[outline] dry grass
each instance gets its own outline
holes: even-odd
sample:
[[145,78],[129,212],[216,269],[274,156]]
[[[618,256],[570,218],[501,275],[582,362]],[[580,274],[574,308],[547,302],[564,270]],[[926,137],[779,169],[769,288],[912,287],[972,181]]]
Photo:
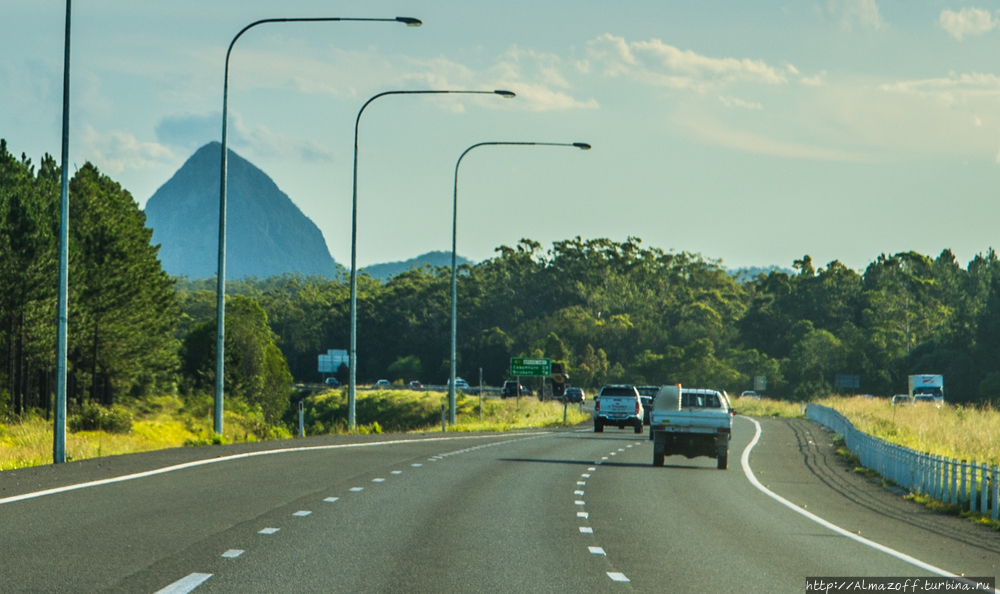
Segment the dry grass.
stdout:
[[[483,401],[483,421],[479,422],[478,405],[477,399],[473,398],[466,399],[476,403],[474,412],[461,413],[462,408],[458,407],[459,412],[456,425],[449,427],[449,431],[469,432],[478,431],[506,431],[510,429],[564,426],[563,421],[564,406],[557,402],[542,402],[530,397],[521,399],[519,404],[517,399],[489,399]],[[566,408],[566,426],[573,426],[590,419],[590,413],[581,412],[578,406],[571,405]]]
[[758,400],[748,397],[732,399],[732,405],[739,415],[762,417],[777,417],[800,418],[805,416],[799,403],[795,403],[779,400],[773,400],[765,398]]
[[[100,431],[67,432],[66,454],[68,461],[178,447],[195,444],[213,443],[211,417],[185,411],[181,400],[174,397],[158,397],[134,406],[135,417],[132,434],[117,434]],[[0,427],[0,471],[52,463],[53,443],[52,423],[37,416],[31,416],[19,422]],[[248,429],[250,422],[245,416],[225,411],[224,438],[214,440],[215,444],[241,441],[256,441],[255,435]]]
[[987,462],[992,465],[1000,463],[1000,412],[988,406],[978,408],[946,404],[939,409],[931,405],[909,406],[893,406],[886,400],[857,397],[851,398],[829,397],[816,403],[835,409],[849,419],[856,428],[868,434],[918,451],[965,460]]

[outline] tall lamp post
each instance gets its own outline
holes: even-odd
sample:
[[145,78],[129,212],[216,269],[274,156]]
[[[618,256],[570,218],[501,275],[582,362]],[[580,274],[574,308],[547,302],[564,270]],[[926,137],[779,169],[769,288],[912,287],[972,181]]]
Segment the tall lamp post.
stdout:
[[223,430],[225,303],[225,281],[227,186],[228,144],[228,84],[229,62],[232,50],[237,40],[247,31],[255,26],[267,23],[300,22],[359,21],[368,22],[398,22],[414,28],[423,24],[419,19],[408,17],[382,18],[362,18],[317,17],[313,18],[284,18],[262,19],[249,24],[239,31],[230,43],[226,56],[224,78],[220,180],[220,199],[217,288],[217,336],[216,349],[217,353],[214,419],[214,433],[221,434]]
[[53,463],[64,463],[66,459],[66,382],[67,338],[68,315],[67,311],[68,289],[68,238],[69,221],[68,170],[69,114],[71,0],[66,0],[65,36],[64,49],[64,84],[62,122],[61,167],[59,264],[58,283],[56,377],[56,401],[54,409],[53,446]]
[[402,90],[382,92],[373,96],[360,108],[356,120],[355,132],[352,207],[351,273],[350,280],[350,330],[349,363],[348,418],[348,426],[351,431],[356,428],[356,374],[357,310],[357,278],[356,255],[357,231],[357,175],[358,153],[358,134],[360,119],[366,107],[376,99],[387,95],[432,94],[491,94],[506,98],[515,98],[515,93],[505,90],[483,91],[457,90]]
[[572,147],[587,150],[591,149],[591,145],[586,143],[507,142],[498,141],[477,143],[467,148],[459,157],[455,167],[454,186],[453,213],[452,254],[451,287],[452,298],[450,366],[449,399],[449,418],[450,424],[456,424],[456,371],[457,329],[457,254],[456,250],[457,238],[457,195],[459,167],[465,155],[475,148],[483,146],[511,145],[520,146],[553,146]]

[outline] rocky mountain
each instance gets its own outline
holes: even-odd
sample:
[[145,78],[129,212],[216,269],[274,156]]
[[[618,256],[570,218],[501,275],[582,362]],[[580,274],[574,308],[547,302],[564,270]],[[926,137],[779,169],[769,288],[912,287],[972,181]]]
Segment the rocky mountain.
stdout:
[[[451,268],[451,252],[441,251],[432,251],[405,261],[391,262],[371,265],[359,270],[374,278],[382,280],[386,280],[395,275],[413,268],[427,265],[433,267],[445,266]],[[458,255],[457,262],[460,266],[464,264],[473,264],[471,260]]]
[[[261,279],[285,273],[321,274],[333,278],[338,267],[329,253],[321,231],[262,170],[230,150],[228,160],[227,254],[226,277],[231,280],[253,275]],[[146,205],[147,226],[153,229],[152,244],[161,244],[159,255],[164,269],[172,275],[199,278],[213,276],[217,273],[219,192],[221,145],[217,142],[212,142],[197,150],[171,178],[155,192]]]

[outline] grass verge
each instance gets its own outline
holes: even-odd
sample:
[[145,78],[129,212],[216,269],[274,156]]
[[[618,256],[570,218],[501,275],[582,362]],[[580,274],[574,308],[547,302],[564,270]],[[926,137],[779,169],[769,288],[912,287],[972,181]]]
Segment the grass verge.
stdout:
[[[193,399],[186,403],[177,397],[163,396],[132,403],[126,407],[133,417],[131,433],[114,433],[106,431],[89,431],[67,432],[66,452],[68,461],[186,446],[253,441],[269,438],[291,437],[286,429],[266,426],[255,411],[225,411],[223,436],[215,436],[212,430],[211,398]],[[52,463],[53,434],[52,423],[39,416],[32,414],[15,423],[0,426],[0,471]]]
[[736,398],[732,400],[733,407],[740,415],[762,417],[771,417],[802,418],[805,416],[800,403],[780,400],[774,400],[763,398],[759,400],[752,398],[745,397],[743,398]]

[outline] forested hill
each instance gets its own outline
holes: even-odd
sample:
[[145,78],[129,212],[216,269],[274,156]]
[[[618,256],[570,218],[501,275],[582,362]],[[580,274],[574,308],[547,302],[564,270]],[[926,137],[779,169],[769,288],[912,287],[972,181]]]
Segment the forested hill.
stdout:
[[[254,276],[262,278],[289,273],[334,277],[336,265],[327,248],[321,231],[263,171],[230,150],[228,159],[227,278]],[[214,276],[217,270],[220,149],[219,142],[212,142],[200,148],[148,201],[145,210],[147,225],[153,229],[153,244],[161,244],[160,257],[164,270],[173,275],[194,278]]]
[[[418,268],[423,266],[438,267],[442,266],[451,268],[451,252],[439,251],[432,251],[404,261],[375,264],[360,270],[375,279],[387,280],[391,277],[414,268]],[[459,255],[456,260],[459,266],[472,263],[472,261]]]

